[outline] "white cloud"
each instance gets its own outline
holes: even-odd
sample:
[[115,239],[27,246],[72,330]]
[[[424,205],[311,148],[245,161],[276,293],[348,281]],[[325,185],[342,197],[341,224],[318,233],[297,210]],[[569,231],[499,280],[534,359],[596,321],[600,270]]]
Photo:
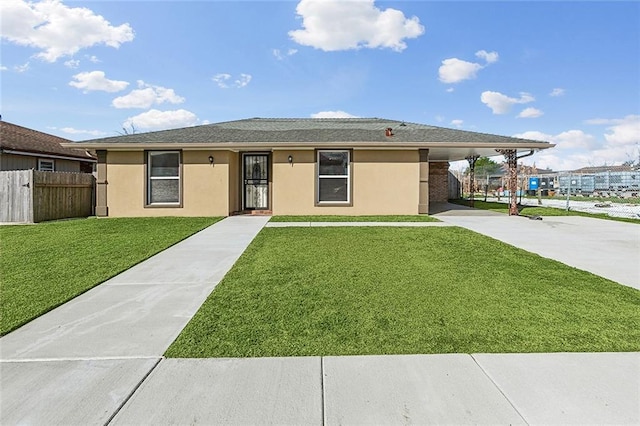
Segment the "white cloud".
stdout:
[[605,134],[605,138],[608,143],[618,145],[626,145],[638,143],[640,142],[640,115],[630,115],[617,121],[614,126],[609,127],[610,133]]
[[189,111],[182,109],[171,111],[161,111],[154,109],[148,111],[127,119],[123,124],[124,129],[132,126],[137,129],[154,130],[161,130],[174,128],[189,127],[198,124],[198,120],[196,115]]
[[554,143],[557,146],[553,149],[561,150],[574,149],[578,148],[588,150],[596,148],[596,140],[594,136],[586,133],[581,130],[570,130],[554,135],[547,134],[537,131],[530,131],[519,134],[513,135],[513,137],[537,140]]
[[86,55],[86,57],[89,61],[93,63],[97,63],[102,62],[94,55]]
[[457,83],[461,81],[476,78],[476,73],[484,67],[477,63],[469,62],[455,58],[450,58],[442,61],[442,64],[439,69],[439,80],[444,83]]
[[234,80],[232,84],[228,83],[232,79],[232,75],[227,73],[219,73],[212,77],[212,81],[214,81],[219,87],[224,89],[233,88],[242,88],[248,85],[252,79],[252,76],[249,74],[242,73]]
[[32,47],[41,50],[35,56],[49,62],[54,62],[62,56],[71,56],[81,49],[101,44],[117,48],[123,43],[133,40],[135,34],[129,24],[123,24],[117,27],[113,26],[103,17],[86,8],[76,8],[68,7],[58,0],[44,0],[38,3],[21,0],[3,0],[0,4],[0,13],[2,17],[2,38],[19,45]]
[[537,131],[529,131],[522,133],[513,135],[513,137],[540,141],[549,142],[553,139],[552,135]]
[[555,97],[562,96],[565,94],[565,89],[561,88],[554,88],[549,94],[549,96]]
[[485,60],[488,64],[484,65],[478,63],[465,61],[457,58],[449,58],[442,61],[442,64],[439,69],[439,80],[444,83],[458,83],[462,81],[476,78],[478,72],[489,64],[496,62],[499,56],[497,52],[488,52],[484,50],[481,50],[475,53],[476,56]]
[[604,134],[605,139],[609,144],[618,145],[628,145],[635,144],[640,142],[640,115],[629,115],[621,119],[600,119],[602,118],[587,120],[587,124],[602,125],[611,125],[606,129],[610,132]]
[[458,128],[461,128],[463,124],[463,120],[459,119],[455,119],[451,121],[450,124]]
[[110,80],[105,77],[105,73],[102,71],[93,71],[89,72],[82,72],[71,77],[77,81],[70,81],[68,85],[81,89],[86,93],[92,91],[103,91],[112,93],[123,90],[130,84],[125,81]]
[[340,110],[335,110],[337,111],[323,111],[309,115],[313,118],[357,118],[359,117]]
[[402,11],[390,8],[383,10],[376,7],[373,0],[348,1],[342,0],[302,0],[297,5],[296,12],[302,19],[302,29],[294,30],[288,33],[292,40],[299,44],[312,47],[326,51],[335,51],[366,48],[389,48],[399,52],[404,50],[407,46],[404,40],[418,37],[426,31],[417,17],[406,18]]
[[141,80],[137,82],[139,89],[132,90],[129,94],[115,98],[112,102],[112,106],[119,109],[126,108],[148,108],[155,104],[169,103],[174,104],[184,103],[185,98],[178,96],[173,89],[169,89],[159,86],[150,85]]
[[252,76],[251,75],[242,73],[239,78],[234,81],[235,87],[240,88],[244,87],[248,85],[252,78]]
[[97,137],[106,135],[107,133],[102,131],[94,130],[83,130],[77,129],[70,127],[63,127],[65,128],[60,128],[59,130],[65,133],[77,135],[80,134],[84,134]]
[[520,112],[517,117],[520,118],[537,118],[543,115],[544,114],[541,110],[531,107],[529,107]]
[[30,63],[28,62],[24,63],[26,64],[14,66],[14,71],[21,73],[28,71],[30,68]]
[[0,64],[0,71],[6,71],[9,69],[5,66],[1,66]]
[[280,60],[284,60],[286,57],[295,55],[298,51],[299,50],[291,48],[284,52],[279,49],[272,49],[272,53],[276,59]]
[[74,69],[78,68],[79,64],[80,66],[80,61],[78,60],[69,60],[64,62],[64,65],[69,68]]
[[[572,170],[588,166],[613,165],[620,164],[631,159],[636,159],[638,155],[637,144],[640,140],[640,115],[629,115],[619,119],[607,119],[599,118],[587,120],[587,124],[608,126],[607,133],[603,133],[603,138],[598,138],[581,130],[569,130],[555,135],[551,135],[536,131],[531,131],[513,136],[525,138],[548,141],[556,144],[555,148],[536,154],[536,164],[556,170]],[[528,156],[525,162],[531,163]]]
[[499,57],[498,53],[494,51],[492,52],[488,52],[484,50],[480,50],[475,53],[476,57],[483,59],[489,64],[489,63],[493,63],[497,61]]
[[229,86],[225,83],[231,78],[230,74],[223,73],[219,73],[212,77],[212,80],[221,88],[229,88]]
[[534,101],[536,98],[525,92],[520,92],[520,99],[512,98],[498,92],[486,91],[481,94],[481,101],[492,109],[493,114],[504,114],[508,113],[514,104],[525,104]]
[[573,129],[553,135],[537,131],[530,131],[513,135],[513,137],[545,141],[557,144],[554,148],[537,153],[532,157],[527,157],[522,161],[530,166],[534,163],[540,168],[549,168],[555,170],[572,170],[590,165],[599,165],[605,162],[609,164],[620,163],[624,160],[624,153],[612,150],[600,142],[592,135],[581,130]]
[[455,88],[451,87],[447,88],[446,91],[447,93],[451,93],[455,91]]

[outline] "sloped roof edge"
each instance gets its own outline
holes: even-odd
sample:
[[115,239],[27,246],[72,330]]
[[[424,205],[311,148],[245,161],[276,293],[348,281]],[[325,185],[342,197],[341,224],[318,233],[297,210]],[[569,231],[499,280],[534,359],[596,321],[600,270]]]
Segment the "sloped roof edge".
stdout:
[[64,145],[73,143],[73,141],[14,124],[4,121],[0,121],[0,149],[3,151],[14,151],[23,153],[44,154],[59,156],[69,157],[73,159],[88,161],[93,161],[96,159],[80,147],[69,147]]
[[[336,143],[353,144],[360,142],[388,145],[388,147],[418,144],[450,144],[455,147],[461,144],[496,144],[502,146],[514,146],[524,149],[530,146],[539,149],[549,148],[555,145],[542,141],[530,140],[463,130],[446,128],[402,121],[376,118],[253,118],[182,128],[118,136],[67,143],[64,146],[76,146],[91,149],[110,146],[144,144],[142,145],[170,144],[187,145],[194,144],[266,144],[291,145],[313,143]],[[385,130],[391,128],[390,134]]]

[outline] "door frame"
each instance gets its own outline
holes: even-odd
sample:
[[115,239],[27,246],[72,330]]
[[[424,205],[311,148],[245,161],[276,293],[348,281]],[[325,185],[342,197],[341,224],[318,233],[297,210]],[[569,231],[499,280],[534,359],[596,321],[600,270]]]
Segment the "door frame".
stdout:
[[[240,170],[241,209],[242,211],[265,210],[271,210],[272,178],[272,159],[271,152],[267,151],[249,151],[247,152],[242,152],[240,158],[241,165]],[[245,172],[245,165],[246,167],[245,158],[248,156],[262,156],[266,157],[267,165],[267,206],[263,208],[247,208],[246,203],[246,193]]]

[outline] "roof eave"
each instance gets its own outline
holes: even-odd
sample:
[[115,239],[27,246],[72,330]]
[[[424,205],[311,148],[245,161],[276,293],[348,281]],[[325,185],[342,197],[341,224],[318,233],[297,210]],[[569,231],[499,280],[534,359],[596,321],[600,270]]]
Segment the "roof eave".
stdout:
[[332,148],[359,148],[382,149],[418,149],[441,148],[493,148],[497,149],[538,150],[554,147],[552,143],[533,141],[524,141],[515,143],[493,142],[380,142],[354,142],[334,141],[332,142],[188,142],[184,143],[176,142],[147,142],[125,143],[86,143],[80,142],[64,143],[60,145],[69,148],[79,148],[91,150],[130,151],[140,151],[153,149],[212,150],[230,150],[234,151],[247,150],[299,149]]

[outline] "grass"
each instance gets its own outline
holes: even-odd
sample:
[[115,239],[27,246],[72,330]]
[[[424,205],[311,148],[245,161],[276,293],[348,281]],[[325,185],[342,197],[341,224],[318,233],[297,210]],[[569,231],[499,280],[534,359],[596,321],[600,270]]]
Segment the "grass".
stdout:
[[367,216],[350,216],[328,215],[306,216],[283,215],[281,216],[273,216],[270,221],[273,222],[439,222],[439,220],[433,217],[426,215],[389,215]]
[[[599,214],[588,213],[574,210],[567,210],[549,207],[519,205],[518,207],[520,214],[530,216],[579,216],[603,219],[611,220],[630,223],[640,223],[640,219],[629,218],[609,216],[605,213]],[[474,202],[474,208],[493,211],[501,213],[508,214],[509,208],[509,204],[505,203],[491,202],[487,202],[476,200]],[[470,200],[448,200],[452,203],[461,205],[470,206]]]
[[264,228],[164,355],[171,357],[247,357],[378,354],[594,351],[640,351],[640,291],[510,246],[461,228]]
[[0,226],[1,257],[0,300],[0,336],[5,334],[82,293],[102,282],[194,233],[216,222],[220,218],[125,218],[99,219],[87,219],[51,222],[25,226]]
[[[607,202],[625,204],[640,204],[640,198],[636,197],[630,197],[624,198],[612,196],[613,197],[589,196],[570,196],[570,201],[584,201]],[[542,196],[541,199],[544,200],[566,200],[566,195],[558,195],[554,196]],[[537,196],[524,195],[524,198],[531,199],[537,199]]]

